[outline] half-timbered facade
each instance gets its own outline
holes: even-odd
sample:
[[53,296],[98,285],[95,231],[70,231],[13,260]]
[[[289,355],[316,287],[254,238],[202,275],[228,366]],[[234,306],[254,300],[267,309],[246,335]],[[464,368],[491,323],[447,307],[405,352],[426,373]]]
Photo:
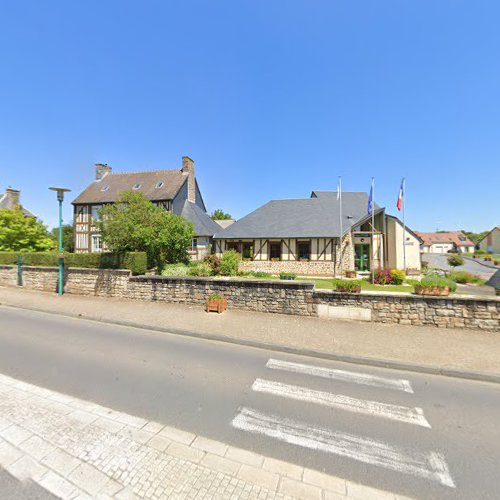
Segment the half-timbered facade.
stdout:
[[[374,225],[372,229],[372,216],[367,213],[368,195],[364,193],[342,193],[342,221],[340,221],[339,203],[335,192],[313,192],[309,199],[273,200],[215,235],[216,253],[222,255],[225,250],[234,249],[242,255],[242,266],[243,270],[264,271],[274,273],[286,271],[304,275],[340,276],[341,269],[364,272],[388,266],[389,247],[393,251],[394,246],[387,238],[386,216],[385,209],[375,205]],[[420,263],[414,265],[420,267]]]
[[213,234],[221,228],[207,215],[205,205],[195,176],[194,163],[189,157],[183,156],[181,169],[143,171],[119,173],[114,173],[109,165],[97,164],[95,180],[72,202],[74,207],[74,226],[75,252],[81,253],[96,252],[102,252],[105,248],[96,223],[99,217],[99,210],[103,205],[115,202],[121,193],[128,190],[142,192],[146,198],[168,211],[181,216],[193,223],[195,230],[195,235],[189,253],[193,259],[201,259],[210,251]]

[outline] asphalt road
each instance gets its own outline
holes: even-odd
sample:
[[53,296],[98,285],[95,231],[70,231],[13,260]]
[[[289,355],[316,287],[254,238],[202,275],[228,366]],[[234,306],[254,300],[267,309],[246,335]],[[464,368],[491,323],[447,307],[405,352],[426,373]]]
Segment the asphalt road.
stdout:
[[[209,437],[240,447],[316,469],[368,485],[419,498],[497,499],[500,455],[500,385],[358,366],[197,339],[22,310],[0,307],[0,372],[22,380]],[[423,414],[405,411],[388,405],[422,408]],[[367,405],[366,401],[376,401],[387,405]],[[423,467],[421,457],[431,457]]]
[[[464,265],[455,268],[456,270],[465,271],[478,275],[487,280],[496,273],[496,270],[467,259],[464,259]],[[422,260],[429,263],[429,267],[447,270],[453,270],[453,268],[448,264],[447,259],[450,254],[422,254]]]

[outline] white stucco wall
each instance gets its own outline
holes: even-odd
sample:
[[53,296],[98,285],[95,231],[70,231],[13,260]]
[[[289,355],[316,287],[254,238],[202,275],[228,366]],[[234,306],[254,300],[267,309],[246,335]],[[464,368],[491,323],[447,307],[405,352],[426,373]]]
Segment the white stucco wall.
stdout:
[[[386,263],[389,268],[404,269],[403,240],[403,227],[399,222],[392,218],[388,217],[386,223],[386,227],[387,241],[386,245],[387,249],[387,258]],[[406,230],[406,242],[405,246],[406,260],[406,269],[421,269],[420,248],[420,242],[414,235]]]

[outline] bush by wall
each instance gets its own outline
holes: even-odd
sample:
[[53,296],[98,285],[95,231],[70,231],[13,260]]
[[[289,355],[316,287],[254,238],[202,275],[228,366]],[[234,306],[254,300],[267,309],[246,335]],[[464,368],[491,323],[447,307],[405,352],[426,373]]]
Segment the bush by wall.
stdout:
[[224,276],[235,276],[238,274],[238,270],[241,257],[239,253],[233,250],[225,251],[221,259],[220,266],[220,274]]
[[[124,254],[106,253],[95,253],[81,254],[67,253],[63,254],[66,267],[94,268],[103,269],[129,269],[135,275],[145,274],[147,267],[147,257],[145,252],[129,252]],[[0,264],[9,265],[17,264],[17,255],[21,255],[23,264],[27,266],[43,266],[53,267],[58,265],[58,254],[46,252],[29,252],[25,253],[7,252],[0,252]]]
[[391,269],[390,273],[392,280],[392,284],[397,285],[402,285],[405,279],[405,273],[403,270],[395,269]]

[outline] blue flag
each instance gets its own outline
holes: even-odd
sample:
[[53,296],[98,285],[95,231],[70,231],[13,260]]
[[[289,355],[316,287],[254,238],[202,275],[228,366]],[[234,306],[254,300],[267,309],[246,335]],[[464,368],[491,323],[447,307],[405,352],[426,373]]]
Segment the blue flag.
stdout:
[[371,214],[373,209],[373,182],[372,184],[368,200],[368,204],[367,209],[368,214]]

